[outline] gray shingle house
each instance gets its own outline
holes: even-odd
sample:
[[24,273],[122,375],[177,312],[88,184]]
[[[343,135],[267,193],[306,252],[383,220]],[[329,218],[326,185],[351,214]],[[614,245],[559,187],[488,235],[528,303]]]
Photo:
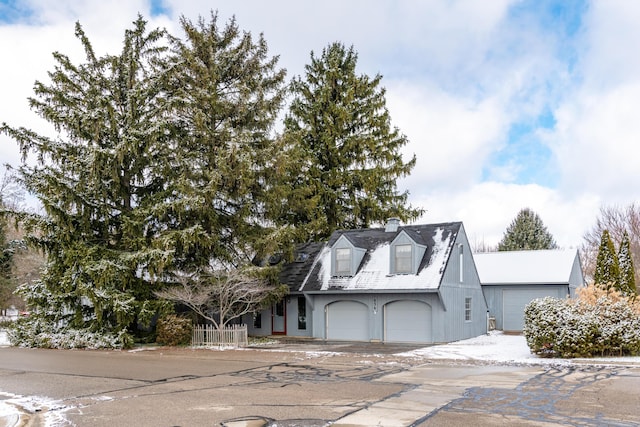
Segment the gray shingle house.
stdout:
[[557,298],[573,297],[577,288],[584,285],[584,278],[577,249],[570,250],[542,250],[498,252],[474,254],[474,258],[490,314],[496,320],[496,329],[514,332],[522,332],[524,321],[524,309],[527,304],[534,299],[549,296]]
[[335,231],[326,244],[311,243],[298,248],[295,261],[282,267],[281,280],[290,286],[291,292],[283,301],[245,321],[251,335],[266,335],[277,334],[312,337],[329,340],[438,343],[455,341],[480,335],[487,332],[487,307],[465,231],[461,222],[401,226],[397,220],[390,220],[385,228]]

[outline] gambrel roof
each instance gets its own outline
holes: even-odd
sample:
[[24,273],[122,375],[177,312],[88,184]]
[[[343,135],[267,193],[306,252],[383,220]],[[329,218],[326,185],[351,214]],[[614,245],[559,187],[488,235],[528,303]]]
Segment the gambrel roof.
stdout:
[[[293,289],[293,281],[299,281],[298,291],[310,292],[319,291],[368,291],[417,290],[438,289],[442,280],[442,276],[458,234],[462,226],[461,222],[434,224],[399,226],[396,231],[389,232],[382,228],[377,228],[350,230],[339,230],[333,233],[326,245],[323,245],[314,257],[312,265],[306,264],[304,269],[289,265],[284,266],[281,277],[287,277],[287,281]],[[391,244],[401,233],[405,233],[413,242],[426,248],[422,257],[419,261],[416,274],[390,274]],[[367,251],[353,277],[331,277],[331,247],[342,237],[346,238],[354,247]],[[308,249],[319,249],[315,246]]]
[[577,249],[568,250],[543,250],[509,251],[482,253],[473,254],[480,281],[483,285],[494,284],[569,284],[575,263],[579,263]]

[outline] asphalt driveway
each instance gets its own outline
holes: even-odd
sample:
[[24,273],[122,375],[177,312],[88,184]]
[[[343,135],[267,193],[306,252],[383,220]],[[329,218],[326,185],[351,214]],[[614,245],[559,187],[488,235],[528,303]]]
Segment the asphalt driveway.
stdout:
[[280,426],[404,426],[511,425],[591,425],[640,426],[640,366],[507,366],[438,361],[400,355],[407,347],[376,349],[375,345],[339,343],[332,345],[307,343],[274,346],[270,348],[223,351],[159,348],[142,351],[97,351],[0,348],[0,403],[20,411],[20,419],[6,411],[0,419],[0,426],[29,422],[33,425],[121,426],[262,426],[276,423]]

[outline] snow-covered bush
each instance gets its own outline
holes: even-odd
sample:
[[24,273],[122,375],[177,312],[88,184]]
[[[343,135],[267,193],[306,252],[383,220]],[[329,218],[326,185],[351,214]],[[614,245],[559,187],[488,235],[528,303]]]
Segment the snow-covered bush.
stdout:
[[11,344],[15,346],[26,347],[57,348],[61,349],[84,348],[92,349],[105,348],[114,348],[118,349],[131,347],[133,343],[132,337],[126,329],[116,333],[108,331],[90,331],[71,328],[56,327],[39,317],[18,319],[7,331],[8,337]]
[[186,318],[171,314],[159,319],[156,327],[157,335],[156,340],[158,344],[172,346],[189,344],[191,342],[193,330],[193,326],[191,320]]
[[528,304],[525,309],[525,323],[523,333],[532,352],[545,357],[586,357],[606,355],[633,355],[640,354],[640,307],[638,302],[627,298],[618,292],[591,285],[580,289],[576,299],[559,299],[548,297],[537,299]]
[[555,348],[561,329],[561,325],[565,322],[562,318],[565,311],[565,301],[549,297],[539,299],[532,300],[525,308],[523,333],[532,352],[544,356],[552,356],[555,352]]

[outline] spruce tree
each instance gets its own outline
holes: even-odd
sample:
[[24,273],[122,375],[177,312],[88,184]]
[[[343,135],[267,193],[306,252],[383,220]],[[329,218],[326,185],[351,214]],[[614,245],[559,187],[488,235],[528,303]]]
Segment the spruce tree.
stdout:
[[637,291],[635,280],[635,270],[630,247],[630,239],[628,234],[625,230],[619,249],[618,254],[619,269],[620,275],[618,287],[623,294],[627,295],[636,295]]
[[596,264],[594,279],[595,284],[607,288],[618,288],[619,284],[620,272],[618,258],[616,254],[614,245],[609,233],[608,230],[604,230],[602,234],[600,247],[599,248]]
[[551,249],[555,249],[558,247],[553,237],[537,214],[528,208],[523,208],[517,215],[505,232],[502,239],[498,245],[498,251],[536,250]]
[[47,254],[47,266],[40,281],[20,290],[34,314],[28,318],[35,331],[47,325],[49,334],[62,334],[71,330],[95,333],[97,341],[116,346],[128,345],[137,325],[148,324],[160,306],[153,295],[157,274],[171,258],[171,251],[154,248],[154,231],[159,221],[153,213],[169,167],[157,159],[168,159],[174,137],[157,72],[157,63],[163,52],[164,31],[148,31],[144,20],[139,16],[124,36],[122,51],[117,55],[97,56],[80,23],[76,24],[76,35],[84,49],[85,61],[76,65],[63,53],[55,52],[56,67],[49,73],[50,83],[35,82],[35,96],[29,99],[32,109],[56,128],[57,135],[51,138],[24,128],[15,128],[3,125],[2,130],[17,141],[25,158],[33,152],[35,162],[24,162],[20,170],[20,179],[27,190],[38,197],[45,211],[44,215],[23,215],[29,242]]
[[[29,130],[3,125],[2,130],[17,141],[25,156],[34,151],[36,164],[25,162],[20,171],[23,185],[40,199],[46,215],[20,215],[30,233],[30,242],[44,250],[49,259],[42,280],[20,290],[36,314],[28,319],[33,332],[46,325],[50,334],[97,332],[99,345],[128,345],[138,326],[148,326],[155,315],[169,307],[166,301],[156,299],[156,292],[175,283],[175,273],[195,275],[202,269],[238,267],[248,263],[258,251],[269,252],[266,246],[277,247],[282,240],[267,211],[272,179],[281,168],[273,168],[280,152],[270,133],[283,100],[284,70],[276,68],[277,58],[268,58],[265,40],[241,32],[233,19],[224,28],[218,27],[215,13],[210,22],[181,20],[185,40],[169,36],[162,30],[148,31],[141,16],[125,34],[122,53],[98,57],[79,23],[75,31],[85,50],[85,62],[75,65],[64,54],[54,53],[57,64],[48,84],[37,82],[31,108],[56,127],[57,138],[46,137]],[[34,345],[52,345],[50,340]]]
[[274,123],[283,103],[285,70],[277,67],[278,58],[269,56],[266,42],[261,35],[255,40],[250,33],[240,31],[235,19],[221,26],[216,13],[212,13],[210,19],[193,22],[183,17],[180,22],[185,38],[172,38],[171,51],[167,71],[167,92],[180,142],[173,150],[169,173],[177,177],[166,189],[166,196],[160,209],[164,246],[175,249],[172,268],[185,272],[207,267],[213,260],[217,265],[235,268],[247,263],[258,253],[277,252],[280,242],[265,209],[272,190],[272,175],[279,170],[274,165],[282,154],[272,134]]
[[285,123],[284,139],[290,148],[284,152],[295,161],[295,171],[290,171],[289,181],[291,189],[282,216],[287,222],[306,225],[310,239],[327,238],[335,229],[367,227],[391,217],[397,217],[405,221],[417,218],[423,212],[407,205],[408,192],[398,192],[396,184],[397,178],[408,175],[416,163],[415,155],[405,163],[399,150],[409,141],[398,129],[392,126],[385,99],[385,89],[380,86],[381,74],[372,78],[357,73],[357,52],[337,42],[325,47],[318,58],[312,51],[310,64],[306,65],[304,77],[294,77],[291,86],[293,97]]

